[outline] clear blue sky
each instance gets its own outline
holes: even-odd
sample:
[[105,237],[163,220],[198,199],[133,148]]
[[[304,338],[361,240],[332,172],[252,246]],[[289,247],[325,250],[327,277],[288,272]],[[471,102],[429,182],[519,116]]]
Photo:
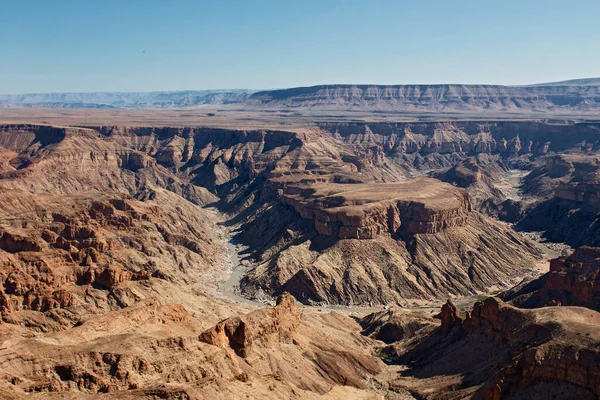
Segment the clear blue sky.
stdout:
[[328,83],[473,83],[518,84],[600,76],[600,0],[472,0],[362,0],[195,1],[111,0],[48,0],[44,1],[0,0],[0,93],[115,91],[139,91],[232,88],[269,88],[303,86]]

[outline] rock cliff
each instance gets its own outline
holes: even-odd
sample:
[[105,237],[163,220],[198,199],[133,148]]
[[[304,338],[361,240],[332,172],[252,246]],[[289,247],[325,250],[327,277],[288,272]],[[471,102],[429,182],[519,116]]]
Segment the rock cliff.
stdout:
[[534,397],[543,398],[558,392],[565,398],[593,399],[600,394],[600,378],[598,345],[600,338],[600,314],[587,308],[569,307],[550,307],[528,310],[522,310],[509,305],[496,298],[491,297],[482,302],[475,303],[471,311],[461,314],[452,303],[445,304],[440,315],[442,323],[440,328],[422,337],[402,340],[381,349],[380,354],[389,361],[409,365],[409,369],[391,382],[391,387],[407,389],[419,397],[433,392],[437,398],[450,395],[462,398],[490,399]]
[[202,333],[199,338],[200,341],[232,350],[241,357],[248,357],[254,343],[263,344],[273,341],[291,344],[293,340],[300,321],[300,310],[292,296],[287,292],[278,297],[275,308],[259,310],[242,317],[234,317],[221,322],[214,327]]
[[565,242],[574,247],[585,245],[596,246],[600,245],[598,213],[600,209],[600,163],[598,155],[574,154],[564,154],[548,157],[544,165],[534,170],[526,177],[525,185],[528,190],[546,198],[534,205],[518,224],[519,229],[544,231],[544,236],[551,241]]
[[550,271],[543,276],[531,282],[518,286],[500,295],[504,300],[523,308],[535,308],[554,305],[573,306],[583,306],[600,311],[600,286],[598,282],[600,278],[600,248],[580,247],[572,254],[566,257],[562,257],[552,260],[550,264]]
[[302,218],[313,220],[318,233],[322,235],[333,235],[340,239],[371,239],[380,234],[397,235],[401,229],[407,235],[422,233],[437,233],[446,228],[464,226],[471,210],[470,203],[466,192],[432,179],[421,178],[400,183],[354,184],[320,183],[305,188],[285,186],[281,191],[282,202],[293,207]]

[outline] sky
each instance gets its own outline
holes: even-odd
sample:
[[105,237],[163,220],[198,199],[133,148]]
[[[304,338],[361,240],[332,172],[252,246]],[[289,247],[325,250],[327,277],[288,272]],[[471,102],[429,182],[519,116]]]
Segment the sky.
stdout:
[[600,76],[600,0],[410,0],[253,0],[71,0],[0,0],[0,93],[191,90],[206,89],[267,89],[337,83],[388,84],[437,83],[524,84]]

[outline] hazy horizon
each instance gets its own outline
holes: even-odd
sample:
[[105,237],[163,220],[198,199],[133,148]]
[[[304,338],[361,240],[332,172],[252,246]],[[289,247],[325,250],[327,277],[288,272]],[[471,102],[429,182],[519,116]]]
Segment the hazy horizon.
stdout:
[[[214,92],[241,91],[255,92],[290,89],[299,87],[285,87],[263,88],[252,89],[240,87],[236,88],[219,88],[197,89],[160,90],[144,91],[101,91],[77,92],[73,91],[65,92],[34,92],[12,93],[0,93],[0,96],[42,95],[51,94],[87,94],[96,93],[100,94],[133,93],[140,93],[138,94],[151,93],[188,92]],[[301,86],[303,87],[326,86],[400,86],[412,86],[429,85],[433,86],[442,85],[467,85],[472,86],[476,85],[505,86],[509,87],[514,86],[529,86],[543,84],[551,84],[565,81],[563,82],[593,79],[600,79],[600,77],[585,77],[583,78],[576,78],[557,81],[539,82],[535,82],[519,85],[501,84],[471,83],[467,84],[456,82],[452,82],[442,83],[438,82],[428,83],[405,83],[389,84],[367,83],[328,83],[313,85]]]
[[361,1],[248,2],[240,1],[127,1],[82,2],[65,0],[51,2],[26,1],[0,3],[0,48],[5,62],[0,65],[0,94],[120,92],[161,92],[192,90],[262,90],[334,84],[485,84],[515,86],[600,76],[600,54],[589,49],[597,48],[600,41],[597,19],[600,14],[600,2],[577,0],[566,3],[561,1],[507,1],[495,4],[473,1],[432,1],[420,4],[403,1],[382,0],[367,4]]

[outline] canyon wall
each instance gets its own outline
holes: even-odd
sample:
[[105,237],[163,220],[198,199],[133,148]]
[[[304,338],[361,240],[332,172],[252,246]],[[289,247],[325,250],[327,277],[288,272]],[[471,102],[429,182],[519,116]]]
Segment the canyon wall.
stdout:
[[600,149],[600,124],[592,122],[575,123],[566,121],[529,121],[519,122],[457,121],[434,123],[423,122],[389,123],[319,123],[321,128],[347,143],[379,146],[387,154],[417,154],[424,156],[435,154],[448,155],[454,153],[471,154],[497,154],[505,158],[528,154],[538,156],[553,152],[557,153],[569,150],[596,151]]

